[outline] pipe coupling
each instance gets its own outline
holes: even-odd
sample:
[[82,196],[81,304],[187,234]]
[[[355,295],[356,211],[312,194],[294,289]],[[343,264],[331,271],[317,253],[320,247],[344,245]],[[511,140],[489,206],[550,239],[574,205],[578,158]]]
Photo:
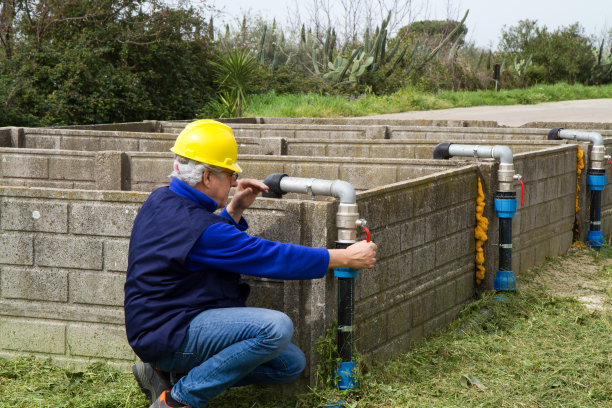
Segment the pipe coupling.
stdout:
[[359,217],[357,204],[353,203],[340,203],[336,217],[336,224],[338,231],[338,242],[356,242],[356,228]]
[[605,159],[605,146],[601,145],[593,145],[591,152],[591,162],[590,169],[605,169],[604,163]]
[[498,178],[499,186],[498,190],[504,192],[514,191],[514,175],[515,177],[514,165],[511,163],[500,163],[498,173]]

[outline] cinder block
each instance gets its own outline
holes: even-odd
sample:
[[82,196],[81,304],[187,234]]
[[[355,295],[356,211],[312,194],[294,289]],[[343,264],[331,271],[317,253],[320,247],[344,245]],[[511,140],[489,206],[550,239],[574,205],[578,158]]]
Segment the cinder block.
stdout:
[[[259,147],[260,152],[257,154],[274,155],[287,155],[288,147],[287,139],[279,138],[266,138],[260,140]],[[239,151],[243,152],[240,146],[239,147]]]
[[[365,139],[383,139],[387,138],[388,129],[387,126],[366,126],[364,135]],[[388,156],[383,156],[386,157]]]
[[99,137],[78,136],[66,135],[62,135],[60,141],[60,149],[66,150],[85,151],[100,151]]
[[397,145],[377,144],[373,144],[370,148],[370,153],[372,158],[378,158],[382,157],[389,158],[398,158],[411,159],[415,158],[415,146],[411,144],[401,145],[401,150]]
[[[139,148],[139,140],[134,138],[122,137],[114,137],[110,138],[104,137],[99,137],[99,144],[98,151],[115,151],[119,152],[124,151],[144,151]],[[154,143],[158,150],[147,150],[155,152],[167,151],[174,145],[166,141],[161,142],[157,141],[152,141],[153,143],[149,143],[146,147],[152,147]],[[168,149],[162,149],[169,144]],[[141,139],[141,141],[148,141],[145,139]]]
[[381,334],[386,332],[387,326],[387,316],[383,314],[379,315],[376,315],[366,321],[358,322],[355,336],[357,339],[357,346],[359,349],[370,350],[377,348],[386,340]]
[[114,273],[72,271],[69,278],[70,298],[72,302],[82,304],[117,306],[123,306],[124,298],[124,293],[125,275]]
[[70,324],[67,328],[67,344],[71,356],[77,356],[92,357],[125,360],[134,360],[134,355],[127,341],[125,330],[122,326],[94,324]]
[[434,243],[432,243],[421,247],[413,251],[412,256],[413,261],[412,262],[413,265],[412,268],[415,276],[419,276],[430,271],[434,268],[436,257],[436,247]]
[[33,265],[33,238],[32,234],[16,233],[2,233],[0,236],[0,263],[4,264],[23,265]]
[[356,279],[355,290],[355,298],[357,301],[382,292],[383,288],[383,279],[382,268],[377,265],[375,267],[360,274],[358,279]]
[[49,177],[48,158],[44,157],[10,152],[12,153],[0,153],[0,177],[5,178],[46,179]]
[[130,176],[132,183],[158,181],[167,180],[167,184],[169,181],[168,176],[172,171],[173,156],[169,153],[168,155],[152,157],[145,157],[134,155],[127,155],[129,160]]
[[399,190],[388,194],[388,223],[393,224],[399,222],[404,222],[412,218],[412,211],[413,207],[412,203],[411,190]]
[[405,302],[400,304],[386,312],[385,311],[387,323],[385,339],[391,339],[409,332],[412,327],[412,310],[409,303]]
[[379,186],[383,186],[397,182],[397,171],[395,166],[379,165],[364,165],[345,163],[340,166],[339,178],[352,184],[357,189],[367,189]]
[[433,187],[431,183],[424,186],[414,190],[413,199],[413,214],[416,216],[422,215],[433,211],[436,206],[434,199]]
[[327,146],[327,155],[330,157],[347,157],[366,158],[371,157],[370,152],[370,144],[347,144],[329,143]]
[[126,240],[104,240],[104,269],[108,271],[117,271],[126,272],[128,264],[127,260],[128,258],[129,240],[125,239]]
[[40,269],[1,268],[2,297],[9,299],[41,300],[55,302],[67,302],[68,298],[67,271],[46,270]]
[[414,276],[412,269],[412,254],[408,252],[395,257],[391,260],[386,262],[384,281],[386,288],[391,288],[410,279]]
[[427,217],[420,217],[402,224],[401,235],[401,243],[402,241],[401,250],[403,251],[422,245],[424,242]]
[[445,283],[439,286],[435,289],[436,297],[436,314],[442,314],[454,307],[456,300],[456,283],[453,279],[453,281]]
[[473,268],[456,279],[456,302],[460,304],[469,300],[473,298],[474,294],[475,280],[475,268]]
[[4,350],[10,350],[24,352],[54,354],[65,354],[65,336],[66,328],[64,323],[58,323],[31,319],[27,321],[3,317],[0,321],[0,348]]
[[95,161],[93,156],[85,158],[75,157],[63,157],[54,155],[49,157],[49,178],[55,180],[94,181],[94,171]]
[[2,210],[0,214],[1,225],[3,230],[31,231],[42,232],[58,232],[63,233],[67,232],[67,204],[63,202],[53,201],[43,201],[37,200],[35,201],[7,198],[2,203]]
[[124,176],[122,165],[123,164],[122,155],[120,152],[105,151],[96,152],[95,159],[95,167],[94,165],[96,189],[101,190],[122,190],[122,180]]
[[37,265],[44,266],[101,270],[103,265],[102,252],[102,242],[98,239],[76,236],[41,235],[35,238],[36,256]]
[[435,241],[436,240],[447,235],[448,233],[448,213],[445,211],[439,212],[429,215],[426,219],[425,242]]
[[[143,139],[139,141],[139,147],[133,150],[144,152],[166,152],[170,150],[174,144],[174,139],[170,140],[155,140]],[[113,150],[128,151],[128,148],[118,149],[111,149],[105,147],[104,150]]]
[[287,154],[293,156],[302,156],[323,157],[327,156],[327,145],[320,143],[305,143],[294,141],[294,139],[287,140]]
[[381,235],[385,238],[380,242],[378,244],[377,259],[383,259],[394,256],[400,253],[401,249],[401,232],[402,226],[400,225],[396,225],[398,226],[385,228]]
[[133,223],[139,208],[138,204],[114,203],[77,203],[72,204],[69,214],[70,232],[74,234],[119,237],[128,237],[130,236]]

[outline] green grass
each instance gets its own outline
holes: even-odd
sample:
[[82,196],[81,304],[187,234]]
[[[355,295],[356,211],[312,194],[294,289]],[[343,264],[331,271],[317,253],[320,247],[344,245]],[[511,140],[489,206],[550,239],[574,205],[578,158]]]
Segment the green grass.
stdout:
[[[563,269],[578,282],[598,282],[602,289],[609,288],[612,280],[612,259],[606,258],[607,252],[597,252],[586,249],[573,249],[570,255],[554,258],[518,277],[519,292],[506,295],[502,302],[492,293],[485,293],[481,299],[470,304],[449,328],[435,333],[406,353],[382,364],[369,367],[360,379],[362,385],[355,390],[341,392],[328,388],[315,389],[299,396],[284,396],[274,387],[251,386],[227,391],[211,402],[210,407],[291,408],[324,406],[328,400],[342,398],[348,407],[612,407],[612,315],[611,311],[590,311],[572,297],[559,297],[551,294],[548,285],[559,283],[553,273]],[[140,393],[130,373],[122,372],[103,364],[95,364],[83,371],[73,371],[60,368],[48,362],[27,358],[12,361],[0,359],[0,408],[41,407],[104,407],[147,408],[146,400]],[[585,264],[591,265],[591,275],[579,276]],[[568,260],[580,265],[577,272],[567,268]],[[610,305],[612,294],[608,289],[606,301]]]
[[488,105],[503,105],[530,104],[568,100],[612,98],[612,84],[598,86],[570,85],[561,83],[553,85],[540,85],[525,89],[500,90],[498,93],[492,90],[471,92],[463,91],[446,91],[435,93],[428,93],[406,88],[389,95],[378,96],[373,94],[364,94],[357,97],[329,96],[316,94],[276,95],[273,91],[262,95],[249,95],[244,116],[283,117],[350,117],[402,112]]

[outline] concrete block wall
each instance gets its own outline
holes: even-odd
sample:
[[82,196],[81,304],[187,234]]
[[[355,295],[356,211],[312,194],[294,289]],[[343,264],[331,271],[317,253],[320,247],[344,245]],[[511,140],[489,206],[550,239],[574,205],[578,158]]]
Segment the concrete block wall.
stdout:
[[7,358],[16,354],[32,354],[51,358],[64,363],[83,363],[95,359],[108,359],[119,364],[133,361],[134,357],[126,340],[123,325],[123,285],[127,259],[128,241],[132,222],[145,195],[140,194],[88,192],[62,189],[34,189],[3,186],[0,190],[0,344],[0,355]]
[[448,324],[474,295],[474,222],[477,166],[472,165],[358,193],[359,216],[366,219],[374,241],[378,243],[377,264],[372,270],[361,271],[355,282],[355,319],[357,323],[355,336],[358,349],[371,359],[381,361],[409,349],[412,343],[431,331]]
[[[126,342],[123,321],[123,287],[132,222],[147,193],[109,192],[11,187],[1,187],[0,192],[0,238],[2,242],[0,264],[0,356],[9,357],[21,354],[32,354],[75,366],[84,366],[92,361],[105,360],[127,367],[136,359]],[[477,166],[472,165],[358,193],[357,200],[361,215],[369,220],[379,246],[379,264],[373,271],[362,271],[356,287],[359,349],[372,358],[383,358],[408,349],[412,341],[450,321],[473,294],[473,227],[474,189],[463,188],[473,182]],[[316,365],[315,342],[337,317],[337,285],[331,273],[323,279],[308,281],[282,281],[247,278],[254,288],[248,305],[284,310],[295,322],[295,342],[305,350],[309,365],[303,380],[312,382]],[[326,200],[258,199],[245,215],[253,227],[250,233],[270,239],[320,247],[332,247],[337,234],[335,227],[336,202]],[[380,327],[389,321],[388,339],[380,340]],[[455,207],[451,198],[462,204]],[[448,211],[455,216],[447,220]]]
[[[106,360],[123,367],[131,365],[136,359],[125,337],[123,306],[123,292],[130,233],[134,218],[148,193],[84,191],[11,187],[1,187],[0,192],[0,341],[0,356],[7,357],[23,354],[49,357],[60,363],[82,367],[94,361]],[[315,281],[281,281],[252,278],[247,279],[253,288],[248,305],[284,310],[296,323],[295,339],[311,358],[315,339],[324,332],[334,313],[327,314],[327,304],[320,304],[327,296],[331,302],[333,279],[329,278]],[[328,227],[334,223],[333,203],[289,200],[258,199],[247,215],[252,227],[252,234],[285,242],[326,247],[330,244]]]
[[121,170],[122,156],[121,152],[95,152],[63,150],[0,148],[0,185],[27,186],[98,190],[121,190],[122,182]]

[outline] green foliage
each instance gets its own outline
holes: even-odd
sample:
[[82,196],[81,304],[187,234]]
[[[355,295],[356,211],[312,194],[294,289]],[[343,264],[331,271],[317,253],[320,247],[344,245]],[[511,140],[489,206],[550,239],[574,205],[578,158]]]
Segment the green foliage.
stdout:
[[220,58],[219,62],[212,63],[216,70],[216,78],[217,82],[222,89],[226,89],[231,95],[227,99],[235,102],[237,116],[240,117],[242,112],[242,107],[246,98],[247,90],[252,81],[253,75],[256,70],[256,59],[251,56],[247,50],[239,50],[237,49],[230,52]]
[[[48,0],[35,2],[16,2],[18,9],[9,24],[0,28],[0,35],[12,34],[8,43],[4,42],[4,53],[0,55],[0,125],[43,125],[120,122],[147,119],[177,119],[193,117],[196,110],[207,101],[212,93],[211,68],[208,62],[210,54],[206,27],[196,10],[166,7],[156,0],[144,1],[129,0],[120,2],[108,0],[59,2]],[[144,12],[142,6],[150,7],[150,11]]]
[[582,28],[578,23],[551,32],[545,27],[539,27],[536,21],[528,20],[521,20],[517,26],[509,28],[503,32],[499,47],[500,52],[511,61],[526,61],[530,60],[537,69],[546,71],[545,80],[548,84],[563,81],[571,83],[577,82],[587,83],[592,75],[592,68],[596,63],[595,52],[591,39],[585,36]]
[[316,385],[319,387],[326,387],[330,388],[335,387],[339,379],[337,375],[337,370],[342,360],[337,350],[337,343],[336,339],[337,327],[337,322],[333,322],[327,330],[325,336],[317,339],[315,343],[315,350],[317,358],[317,369],[315,375]]

